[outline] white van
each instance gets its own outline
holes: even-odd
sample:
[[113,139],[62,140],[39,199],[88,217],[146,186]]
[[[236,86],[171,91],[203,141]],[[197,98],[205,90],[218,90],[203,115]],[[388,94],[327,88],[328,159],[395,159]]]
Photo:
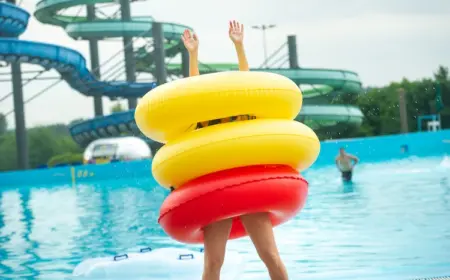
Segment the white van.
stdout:
[[117,138],[108,138],[95,140],[88,145],[84,152],[83,159],[84,163],[106,163],[114,161],[122,161],[142,159],[152,157],[152,153],[150,148],[146,142],[140,138],[134,137],[119,137]]

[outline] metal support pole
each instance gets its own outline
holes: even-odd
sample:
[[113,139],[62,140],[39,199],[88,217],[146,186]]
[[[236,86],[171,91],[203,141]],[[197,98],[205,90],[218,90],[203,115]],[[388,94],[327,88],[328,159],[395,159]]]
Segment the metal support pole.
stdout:
[[274,24],[268,25],[263,24],[263,25],[252,26],[252,28],[262,30],[263,36],[263,42],[264,60],[263,67],[267,68],[267,62],[268,58],[267,53],[267,47],[266,34],[266,30],[276,27]]
[[[133,42],[131,36],[124,36],[123,39],[124,50],[125,62],[126,78],[128,82],[136,82],[135,71],[135,60],[133,48]],[[131,21],[131,13],[130,0],[120,0],[121,8],[121,18],[123,22],[127,22]],[[128,98],[128,105],[129,109],[135,109],[137,105],[137,98]]]
[[401,133],[408,133],[408,128],[407,111],[407,107],[406,94],[404,89],[402,88],[401,87],[398,91],[399,97],[399,101],[400,119],[400,123],[401,127],[400,128]]
[[[101,76],[99,66],[100,68],[99,56],[98,39],[89,39],[90,59],[91,65],[91,69],[96,78],[100,79]],[[103,96],[99,95],[94,97],[94,108],[95,116],[103,116],[103,110],[102,97]],[[95,5],[87,5],[87,19],[90,21],[95,21]]]
[[12,62],[11,65],[12,78],[13,90],[14,110],[15,118],[15,132],[16,138],[17,158],[18,168],[24,170],[29,168],[28,147],[27,131],[26,130],[24,110],[23,93],[21,71],[21,67],[20,62]]
[[294,35],[289,35],[288,38],[288,50],[289,62],[290,68],[299,68],[298,60],[297,47],[296,40],[296,36]]
[[[267,54],[267,47],[266,34],[266,30],[267,28],[264,24],[262,28],[263,38],[263,43],[264,59],[265,63],[267,63],[268,55]],[[267,68],[267,64],[265,65]]]
[[164,40],[164,36],[162,27],[162,23],[158,22],[153,22],[152,27],[152,32],[154,44],[154,49],[153,54],[155,62],[157,84],[160,85],[166,83],[167,79],[167,74],[165,64],[165,57]]
[[183,48],[182,53],[182,73],[183,77],[189,77],[189,54],[186,48]]

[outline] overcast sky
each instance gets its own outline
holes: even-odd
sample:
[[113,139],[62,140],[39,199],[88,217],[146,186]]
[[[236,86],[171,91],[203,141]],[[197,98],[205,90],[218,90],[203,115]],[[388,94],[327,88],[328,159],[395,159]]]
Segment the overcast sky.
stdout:
[[[252,30],[249,26],[259,24],[276,24],[278,27],[267,32],[269,54],[286,41],[286,36],[292,34],[297,35],[299,62],[302,67],[311,67],[345,69],[357,72],[360,76],[364,86],[381,86],[403,78],[414,79],[431,76],[440,63],[450,67],[450,0],[276,0],[231,0],[227,1],[193,0],[189,1],[175,0],[150,0],[132,4],[132,15],[152,15],[156,20],[186,24],[195,29],[200,38],[200,61],[205,62],[236,62],[235,54],[227,35],[227,22],[231,19],[239,20],[246,25],[246,48],[250,65],[257,68],[263,60],[262,33],[257,30]],[[62,82],[49,91],[25,106],[27,127],[53,123],[69,123],[72,119],[93,117],[93,100],[78,93]],[[58,44],[78,50],[89,59],[88,45],[87,41],[75,41],[68,37],[62,28],[39,23],[34,18],[30,20],[28,29],[21,39]],[[101,60],[104,61],[122,48],[122,43],[117,41],[101,43]],[[25,100],[48,85],[53,81],[40,81],[31,83],[24,87]],[[12,97],[0,102],[0,112],[7,113],[14,107]],[[32,14],[38,1],[23,0],[21,5]],[[1,82],[0,98],[11,91],[11,83]],[[105,98],[103,102],[105,114],[109,114],[111,102]],[[9,127],[14,127],[14,114],[8,116]],[[0,68],[0,73],[6,73],[10,68]],[[66,13],[76,13],[79,9],[71,9]],[[50,73],[45,76],[56,76],[56,73]],[[23,70],[32,69],[24,65]],[[1,80],[8,76],[2,75]]]

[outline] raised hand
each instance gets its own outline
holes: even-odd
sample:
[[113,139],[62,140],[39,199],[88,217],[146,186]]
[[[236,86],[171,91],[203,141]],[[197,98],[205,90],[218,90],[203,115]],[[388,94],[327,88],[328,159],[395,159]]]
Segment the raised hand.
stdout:
[[197,35],[194,33],[192,35],[189,29],[186,29],[181,37],[185,47],[190,53],[199,51],[198,50],[199,42]]
[[232,41],[234,44],[238,58],[239,64],[239,70],[242,71],[249,71],[249,67],[244,48],[243,40],[244,36],[244,26],[238,22],[234,20],[229,22],[229,36]]
[[229,22],[229,36],[231,40],[232,40],[234,44],[241,44],[243,43],[244,33],[244,26],[238,22],[234,20]]

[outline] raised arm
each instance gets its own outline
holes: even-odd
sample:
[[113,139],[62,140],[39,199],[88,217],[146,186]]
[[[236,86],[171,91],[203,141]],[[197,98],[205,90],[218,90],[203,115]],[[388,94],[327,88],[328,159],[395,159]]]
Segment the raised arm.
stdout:
[[199,75],[198,60],[198,51],[199,41],[197,36],[195,33],[191,34],[190,30],[186,29],[183,34],[182,36],[182,40],[189,54],[189,75],[191,76],[195,76]]
[[243,41],[244,35],[244,26],[238,22],[233,20],[229,22],[229,36],[232,41],[234,44],[238,58],[239,66],[239,70],[242,71],[249,71],[249,67],[245,52]]

